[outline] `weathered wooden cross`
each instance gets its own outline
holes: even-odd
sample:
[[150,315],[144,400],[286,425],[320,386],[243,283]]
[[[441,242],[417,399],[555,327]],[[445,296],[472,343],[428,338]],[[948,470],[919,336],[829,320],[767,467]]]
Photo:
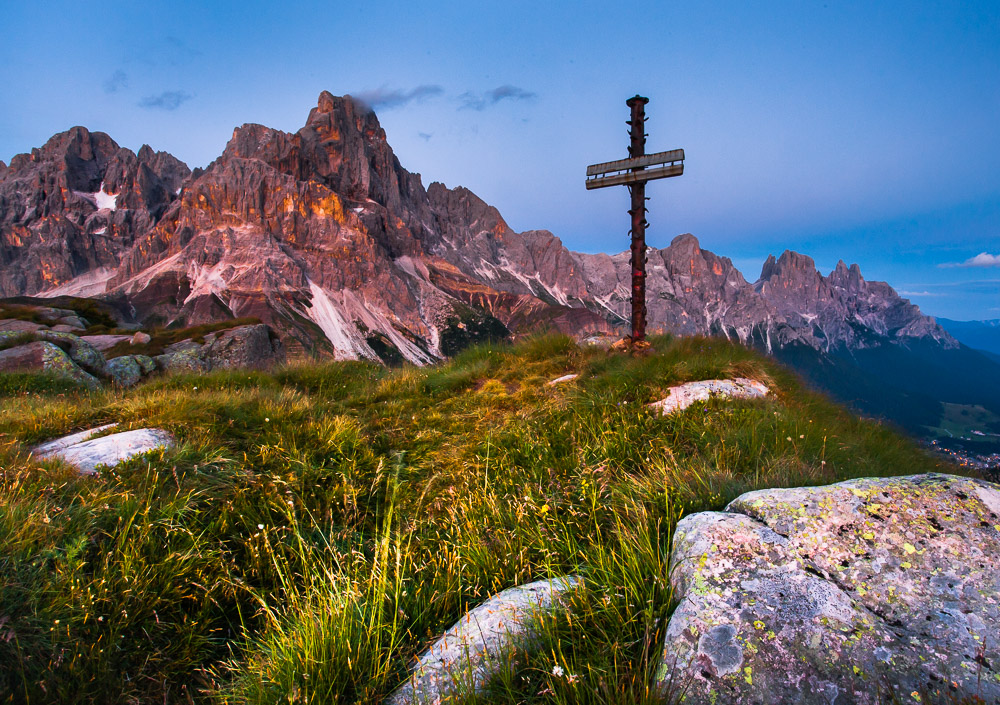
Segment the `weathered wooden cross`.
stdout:
[[631,110],[629,158],[588,166],[586,185],[587,190],[617,185],[627,185],[631,195],[631,214],[632,324],[631,341],[633,345],[644,341],[646,322],[645,287],[646,244],[645,239],[645,229],[648,223],[645,218],[645,183],[650,180],[683,175],[684,150],[680,149],[646,155],[644,126],[645,120],[644,107],[649,99],[636,95],[625,102]]

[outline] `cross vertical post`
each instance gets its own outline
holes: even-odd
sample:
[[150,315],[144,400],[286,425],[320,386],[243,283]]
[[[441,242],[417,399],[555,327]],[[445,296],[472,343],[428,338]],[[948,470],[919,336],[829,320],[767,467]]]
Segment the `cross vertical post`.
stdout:
[[646,318],[645,286],[646,272],[646,251],[645,232],[646,228],[645,185],[650,180],[683,175],[684,149],[678,149],[645,155],[645,106],[650,100],[637,94],[625,102],[631,111],[629,158],[587,166],[587,190],[625,184],[630,189],[631,203],[629,213],[631,217],[631,330],[630,341],[633,346],[643,343],[645,338]]
[[[645,213],[645,181],[639,181],[629,186],[631,194],[631,284],[632,293],[631,304],[632,315],[631,338],[633,343],[642,342],[645,338],[646,316],[645,293],[645,276],[646,254],[645,229],[646,224]],[[631,110],[629,156],[634,159],[645,156],[645,119],[644,106],[648,102],[647,98],[636,95],[625,102]],[[644,170],[643,166],[637,166],[631,172],[636,173]]]

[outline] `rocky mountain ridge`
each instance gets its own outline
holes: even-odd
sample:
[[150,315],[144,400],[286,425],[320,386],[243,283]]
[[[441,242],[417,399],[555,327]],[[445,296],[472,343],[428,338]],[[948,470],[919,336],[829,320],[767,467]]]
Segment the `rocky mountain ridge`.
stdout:
[[[208,168],[192,171],[170,155],[144,147],[136,155],[107,137],[76,126],[26,155],[17,155],[0,175],[0,295],[98,295],[114,301],[145,325],[195,325],[235,317],[255,316],[282,334],[291,354],[328,352],[339,358],[404,359],[420,364],[448,355],[467,341],[550,327],[577,335],[617,332],[628,319],[630,271],[627,252],[614,255],[573,253],[549,231],[513,232],[497,210],[463,187],[428,186],[399,164],[374,113],[351,100],[323,92],[302,129],[293,134],[255,124],[237,128],[222,154]],[[815,350],[857,349],[913,339],[929,340],[948,349],[959,343],[885,283],[864,281],[857,266],[840,263],[827,277],[818,273],[811,258],[789,251],[767,260],[757,281],[750,284],[728,259],[702,249],[693,235],[680,235],[666,248],[648,250],[649,329],[685,334],[719,334],[769,349],[801,344]]]

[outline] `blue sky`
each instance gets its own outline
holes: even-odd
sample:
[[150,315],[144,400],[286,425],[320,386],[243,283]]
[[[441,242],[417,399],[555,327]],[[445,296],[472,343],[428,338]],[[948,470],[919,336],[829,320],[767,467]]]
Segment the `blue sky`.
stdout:
[[676,3],[540,2],[225,2],[0,3],[0,158],[6,161],[76,124],[107,132],[120,144],[136,150],[145,142],[200,167],[219,155],[235,126],[252,121],[291,131],[301,126],[321,89],[369,97],[403,166],[430,181],[466,186],[497,207],[515,229],[549,228],[574,250],[615,252],[627,248],[626,189],[584,190],[585,165],[626,156],[626,98],[638,92],[650,98],[647,151],[686,148],[686,174],[650,185],[649,244],[664,246],[680,232],[693,232],[707,249],[731,257],[752,282],[767,254],[789,248],[811,255],[825,273],[841,259],[859,264],[867,278],[887,280],[930,314],[962,319],[1000,316],[1000,2],[731,2]]

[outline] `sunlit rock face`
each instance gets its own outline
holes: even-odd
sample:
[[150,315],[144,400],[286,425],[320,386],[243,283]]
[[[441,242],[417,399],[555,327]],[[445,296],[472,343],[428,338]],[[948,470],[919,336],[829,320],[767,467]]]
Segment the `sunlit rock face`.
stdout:
[[272,325],[304,350],[326,350],[341,358],[383,359],[396,356],[421,364],[443,356],[451,332],[469,330],[488,317],[503,334],[542,322],[571,331],[579,329],[611,330],[605,320],[589,312],[551,304],[525,292],[509,293],[489,286],[460,260],[453,262],[438,254],[476,226],[466,220],[449,220],[447,211],[436,213],[418,175],[405,171],[394,156],[375,115],[349,99],[323,93],[304,127],[293,135],[254,124],[238,128],[220,158],[185,183],[181,196],[156,226],[140,237],[109,284],[110,292],[124,294],[150,315],[194,324],[227,316],[255,316]]
[[[630,314],[629,253],[592,255],[571,252],[549,231],[513,232],[498,211],[465,188],[423,183],[399,164],[374,113],[350,99],[323,92],[299,132],[289,133],[254,124],[238,127],[218,160],[193,173],[170,155],[144,147],[136,154],[118,147],[109,136],[74,127],[0,171],[0,295],[101,295],[116,299],[144,325],[195,324],[253,315],[280,332],[291,354],[329,353],[337,357],[430,362],[469,342],[549,327],[579,336],[624,331]],[[722,335],[771,349],[799,342],[821,351],[837,346],[858,347],[909,337],[929,337],[948,346],[956,344],[947,334],[884,283],[865,282],[855,266],[821,276],[809,258],[789,252],[767,262],[758,282],[749,284],[729,260],[702,249],[692,235],[680,235],[666,248],[648,250],[647,291],[649,331]]]
[[63,284],[68,290],[59,293],[93,294],[103,290],[103,284],[138,234],[147,230],[173,201],[178,187],[190,172],[184,164],[168,154],[143,147],[138,155],[117,145],[107,134],[76,127],[52,137],[44,146],[14,157],[8,169],[0,170],[0,296],[43,293]]

